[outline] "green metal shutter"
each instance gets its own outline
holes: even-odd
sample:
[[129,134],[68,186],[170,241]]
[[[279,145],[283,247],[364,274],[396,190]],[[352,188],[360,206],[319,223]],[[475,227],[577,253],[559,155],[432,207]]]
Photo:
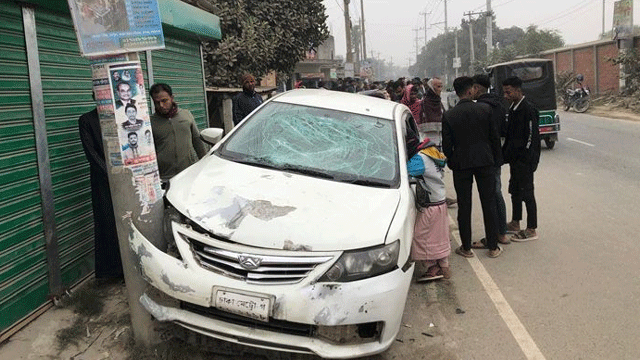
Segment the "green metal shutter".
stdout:
[[13,3],[0,2],[0,79],[0,333],[30,313],[48,300],[49,288],[47,274],[47,267],[37,161],[28,69],[21,9]]
[[89,168],[79,137],[78,126],[78,119],[80,115],[93,109],[96,105],[92,99],[92,76],[89,62],[80,56],[72,20],[68,14],[60,15],[41,10],[36,12],[36,25],[45,111],[47,137],[49,152],[54,202],[56,231],[58,240],[60,269],[63,286],[69,287],[93,271],[93,218],[90,193]]
[[166,83],[172,87],[174,97],[179,106],[190,110],[194,117],[199,128],[202,129],[209,126],[206,116],[206,107],[200,48],[200,44],[197,39],[193,39],[168,31],[165,27],[165,49],[152,52],[152,69],[155,83]]

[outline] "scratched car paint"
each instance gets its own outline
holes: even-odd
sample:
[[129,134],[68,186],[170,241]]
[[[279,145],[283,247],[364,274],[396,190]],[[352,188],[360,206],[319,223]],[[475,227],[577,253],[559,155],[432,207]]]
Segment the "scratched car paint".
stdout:
[[398,332],[414,267],[409,257],[415,212],[414,199],[407,175],[404,142],[405,124],[412,122],[407,107],[383,99],[323,90],[294,90],[272,98],[252,113],[220,141],[203,130],[203,138],[216,145],[204,158],[172,179],[166,195],[163,240],[148,241],[135,227],[131,229],[130,241],[143,276],[153,287],[141,297],[141,303],[159,321],[171,321],[202,334],[251,346],[301,353],[312,353],[329,358],[351,358],[382,352],[392,344]]

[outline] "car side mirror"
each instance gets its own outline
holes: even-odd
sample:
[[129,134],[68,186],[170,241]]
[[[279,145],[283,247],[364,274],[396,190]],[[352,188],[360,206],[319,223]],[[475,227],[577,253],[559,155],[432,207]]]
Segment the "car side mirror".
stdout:
[[223,129],[217,128],[205,128],[207,129],[203,129],[200,133],[200,136],[203,141],[210,145],[214,145],[218,142],[219,142],[223,135],[224,131]]

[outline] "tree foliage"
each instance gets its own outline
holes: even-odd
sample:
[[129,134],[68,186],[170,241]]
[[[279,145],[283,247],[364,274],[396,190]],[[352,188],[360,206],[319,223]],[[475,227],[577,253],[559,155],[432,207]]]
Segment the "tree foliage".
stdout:
[[[537,55],[542,51],[563,46],[564,42],[561,36],[554,30],[542,30],[533,25],[524,30],[515,26],[503,29],[497,27],[494,22],[492,33],[494,48],[491,54],[487,57],[486,40],[486,17],[483,15],[475,19],[469,20],[463,19],[457,32],[458,50],[458,55],[461,59],[461,67],[458,72],[470,74],[477,73],[488,65],[512,60],[519,56]],[[450,31],[446,34],[441,34],[430,40],[420,53],[418,62],[409,68],[411,76],[442,76],[447,71],[452,75],[451,60],[455,55],[455,40],[456,32]],[[471,62],[470,27],[473,34],[473,41],[475,60]],[[445,69],[445,58],[447,62]]]
[[214,13],[220,17],[222,36],[220,41],[209,41],[204,44],[204,59],[208,85],[217,86],[239,85],[239,77],[245,73],[250,73],[259,78],[273,70],[281,74],[290,74],[298,61],[304,58],[306,52],[322,43],[329,35],[325,21],[327,17],[322,0],[280,0],[276,1],[258,0],[199,0],[208,2]]
[[615,65],[622,66],[624,67],[625,79],[625,87],[622,95],[627,95],[638,94],[640,91],[640,55],[635,47],[634,49],[628,49],[625,51],[621,51],[617,57],[607,59]]

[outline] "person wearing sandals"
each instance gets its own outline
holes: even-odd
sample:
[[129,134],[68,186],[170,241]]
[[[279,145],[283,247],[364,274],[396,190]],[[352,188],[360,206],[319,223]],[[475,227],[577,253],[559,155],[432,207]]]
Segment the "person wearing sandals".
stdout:
[[453,172],[453,180],[458,202],[458,224],[462,246],[456,249],[456,254],[466,257],[474,257],[471,247],[471,236],[472,190],[474,178],[477,184],[483,215],[487,248],[489,257],[497,257],[503,252],[497,243],[497,224],[495,204],[495,165],[501,162],[502,156],[500,146],[499,134],[495,124],[491,119],[491,110],[488,104],[472,101],[475,93],[473,79],[466,76],[455,78],[453,85],[457,95],[460,99],[456,106],[446,112],[443,117],[443,149],[449,166]]
[[[511,240],[515,242],[537,240],[537,207],[534,192],[534,173],[537,168],[540,156],[539,115],[537,110],[526,100],[521,88],[522,80],[517,77],[509,77],[502,82],[504,98],[511,103],[508,113],[507,131],[503,149],[504,159],[510,166],[509,192],[511,196],[512,206],[512,219],[507,225],[507,231],[513,233]],[[524,201],[527,213],[527,226],[525,230],[520,230],[520,220],[522,220],[522,205]]]
[[[427,138],[418,145],[417,134],[413,134],[412,130],[407,128],[407,155],[409,159],[407,166],[409,175],[418,178],[416,204],[418,211],[415,222],[411,251],[412,260],[422,262],[426,271],[417,281],[422,282],[444,278],[449,279],[451,275],[449,264],[449,256],[451,252],[447,206],[445,199],[444,170],[446,159],[442,153],[437,149],[436,144]],[[425,190],[422,196],[418,196],[419,190]]]

